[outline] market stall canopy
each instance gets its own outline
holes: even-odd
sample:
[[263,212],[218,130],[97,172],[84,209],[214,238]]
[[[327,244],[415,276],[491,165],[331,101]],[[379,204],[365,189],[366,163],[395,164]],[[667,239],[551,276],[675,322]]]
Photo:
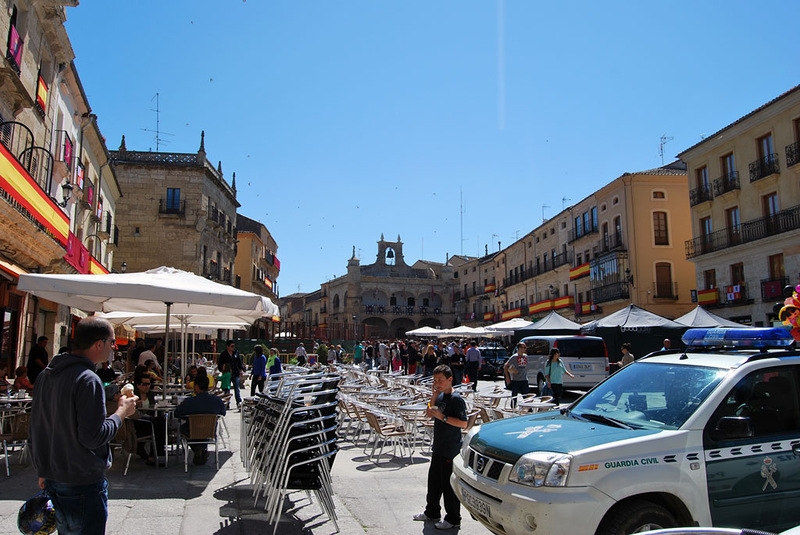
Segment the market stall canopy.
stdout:
[[525,329],[532,326],[533,322],[520,318],[515,318],[490,325],[484,327],[486,334],[513,334],[515,330]]
[[550,311],[546,316],[532,324],[531,326],[518,330],[517,334],[521,333],[525,336],[538,334],[543,331],[562,333],[576,333],[580,331],[581,325],[562,316],[554,311]]
[[459,337],[482,336],[486,333],[483,327],[470,327],[462,325],[451,329],[447,329],[443,331],[440,331],[440,337]]
[[673,321],[650,312],[635,305],[631,305],[605,317],[585,324],[580,327],[581,332],[588,333],[594,332],[597,328],[611,328],[618,327],[623,331],[659,328],[674,329],[679,330],[686,329],[685,325]]
[[743,327],[741,324],[731,321],[707,311],[702,307],[698,305],[695,309],[675,320],[676,322],[689,327]]
[[406,332],[406,336],[415,337],[436,337],[440,336],[444,330],[436,328],[427,326],[423,326]]

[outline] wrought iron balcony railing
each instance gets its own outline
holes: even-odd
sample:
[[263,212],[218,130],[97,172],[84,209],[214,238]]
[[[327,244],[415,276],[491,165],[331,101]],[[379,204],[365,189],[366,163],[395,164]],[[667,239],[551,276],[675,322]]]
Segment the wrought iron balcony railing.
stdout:
[[690,190],[689,194],[690,198],[690,206],[694,206],[703,202],[712,200],[713,198],[712,192],[710,187],[707,183],[697,188]]
[[731,191],[740,189],[739,177],[737,171],[732,171],[721,176],[713,181],[714,196],[718,196]]
[[772,174],[781,172],[777,153],[772,153],[761,158],[749,164],[750,182],[754,182]]
[[768,216],[746,222],[734,227],[729,227],[686,241],[685,245],[687,259],[728,248],[734,246],[790,231],[800,229],[800,205],[780,212],[772,216]]
[[800,140],[785,147],[786,157],[786,164],[788,168],[800,162]]

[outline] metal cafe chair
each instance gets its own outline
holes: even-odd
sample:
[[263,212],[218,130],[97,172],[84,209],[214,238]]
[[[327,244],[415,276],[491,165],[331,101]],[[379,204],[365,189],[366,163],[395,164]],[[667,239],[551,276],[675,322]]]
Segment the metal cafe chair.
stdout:
[[9,447],[15,448],[21,446],[20,453],[20,464],[23,463],[27,450],[29,435],[30,412],[20,411],[11,415],[11,428],[9,432],[0,434],[0,441],[2,439],[6,470],[6,475],[10,477],[9,456]]
[[188,451],[190,445],[213,445],[215,452],[215,459],[216,469],[219,470],[218,443],[218,439],[217,426],[220,416],[216,414],[192,414],[187,416],[189,428],[188,435],[181,434],[180,438],[184,453],[185,472],[188,472]]

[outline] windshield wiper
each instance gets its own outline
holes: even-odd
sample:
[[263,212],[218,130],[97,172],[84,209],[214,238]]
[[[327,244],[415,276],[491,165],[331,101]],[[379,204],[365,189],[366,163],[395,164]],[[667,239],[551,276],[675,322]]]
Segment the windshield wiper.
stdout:
[[627,424],[617,419],[611,418],[610,417],[595,413],[583,413],[579,416],[590,421],[602,423],[610,425],[628,430],[633,430],[634,428]]

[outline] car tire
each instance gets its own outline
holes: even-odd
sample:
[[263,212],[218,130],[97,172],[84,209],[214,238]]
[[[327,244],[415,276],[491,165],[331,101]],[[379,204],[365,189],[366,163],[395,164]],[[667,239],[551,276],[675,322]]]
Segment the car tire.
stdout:
[[540,375],[537,378],[538,397],[539,396],[541,396],[545,385],[544,377]]
[[659,529],[663,529],[676,527],[678,523],[672,514],[664,507],[645,500],[635,500],[635,501],[621,504],[608,514],[606,518],[602,521],[595,535],[626,535]]

